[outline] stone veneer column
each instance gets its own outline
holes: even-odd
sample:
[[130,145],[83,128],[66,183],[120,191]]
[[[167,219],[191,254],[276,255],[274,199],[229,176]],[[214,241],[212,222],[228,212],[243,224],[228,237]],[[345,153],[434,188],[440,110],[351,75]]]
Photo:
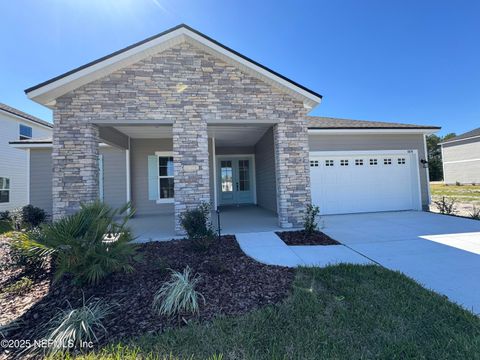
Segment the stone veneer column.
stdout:
[[180,224],[180,216],[185,210],[196,208],[202,203],[210,203],[209,167],[207,123],[200,115],[194,112],[190,112],[188,107],[185,107],[186,113],[185,117],[176,119],[173,125],[173,140],[175,203],[175,231],[179,234],[184,234],[184,231]]
[[52,158],[53,176],[52,181],[53,219],[57,220],[78,211],[80,204],[96,200],[99,192],[98,179],[99,172],[98,159],[98,127],[89,123],[79,115],[68,112],[55,110],[54,115],[54,122]]
[[287,122],[282,122],[275,125],[273,129],[274,139],[277,195],[277,209],[280,227],[284,228],[299,227],[303,226],[306,205],[311,202],[310,185],[309,162],[308,130],[304,120],[300,118],[298,121],[289,119]]

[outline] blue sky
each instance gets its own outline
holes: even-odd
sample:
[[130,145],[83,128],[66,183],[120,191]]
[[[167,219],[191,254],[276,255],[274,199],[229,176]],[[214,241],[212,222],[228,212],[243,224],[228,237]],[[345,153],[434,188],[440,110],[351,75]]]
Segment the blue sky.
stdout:
[[51,111],[27,99],[23,90],[64,72],[181,23],[186,23],[213,38],[323,95],[325,100],[311,114],[326,116],[439,125],[443,127],[442,133],[467,131],[480,125],[480,1],[442,1],[412,0],[396,1],[346,0],[324,1],[278,0],[274,1],[124,0],[17,0],[0,2],[0,11],[3,15],[0,24],[0,101],[51,121]]

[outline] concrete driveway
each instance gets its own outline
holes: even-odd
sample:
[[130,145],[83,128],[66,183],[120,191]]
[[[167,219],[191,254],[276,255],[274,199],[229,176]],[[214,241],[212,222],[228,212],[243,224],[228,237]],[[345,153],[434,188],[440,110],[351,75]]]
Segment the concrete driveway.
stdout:
[[400,271],[428,288],[446,296],[451,300],[478,314],[480,313],[480,221],[424,212],[406,211],[397,212],[323,216],[320,221],[324,224],[323,232],[370,259],[390,269]]

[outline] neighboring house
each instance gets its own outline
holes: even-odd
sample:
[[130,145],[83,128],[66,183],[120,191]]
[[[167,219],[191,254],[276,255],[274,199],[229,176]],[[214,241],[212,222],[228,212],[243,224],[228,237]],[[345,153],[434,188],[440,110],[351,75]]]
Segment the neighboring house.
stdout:
[[26,90],[29,98],[52,109],[54,113],[53,143],[15,142],[13,146],[31,149],[31,174],[43,172],[41,178],[48,179],[46,168],[53,167],[51,183],[32,189],[31,192],[46,192],[48,186],[53,190],[49,207],[55,219],[76,211],[81,203],[99,198],[115,205],[131,200],[139,215],[170,213],[179,231],[179,214],[204,202],[218,206],[254,204],[277,213],[280,227],[302,226],[306,204],[312,201],[320,206],[322,214],[400,210],[428,208],[428,169],[420,162],[426,158],[425,135],[438,131],[438,127],[306,116],[322,100],[321,95],[263,66],[187,26],[181,25]]
[[442,149],[442,155],[444,179],[444,184],[480,184],[480,128],[478,128],[450,139],[440,144]]
[[28,176],[29,152],[22,151],[11,147],[9,141],[30,139],[34,137],[39,139],[45,137],[51,138],[52,134],[52,124],[4,104],[0,103],[0,211],[11,210],[29,203],[29,181]]

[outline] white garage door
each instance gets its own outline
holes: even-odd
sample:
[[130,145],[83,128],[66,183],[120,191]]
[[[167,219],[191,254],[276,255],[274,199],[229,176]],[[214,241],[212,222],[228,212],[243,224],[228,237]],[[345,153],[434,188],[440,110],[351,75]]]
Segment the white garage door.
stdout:
[[310,156],[311,190],[313,204],[319,205],[321,214],[333,214],[386,211],[405,210],[421,210],[417,151],[411,150],[407,151],[363,152],[312,152]]

